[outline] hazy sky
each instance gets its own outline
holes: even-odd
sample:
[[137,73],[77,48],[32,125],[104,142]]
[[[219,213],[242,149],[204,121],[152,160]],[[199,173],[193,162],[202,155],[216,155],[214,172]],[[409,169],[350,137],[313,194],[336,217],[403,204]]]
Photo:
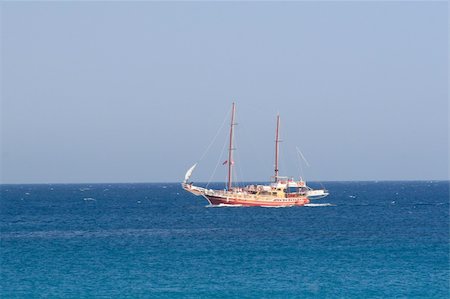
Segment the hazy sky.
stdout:
[[[297,176],[300,168],[295,146],[302,150],[311,167],[303,166],[303,172],[308,180],[377,180],[448,179],[449,152],[448,61],[448,2],[217,2],[72,2],[1,2],[1,166],[3,183],[134,182],[181,181],[187,168],[200,159],[229,112],[233,100],[237,102],[236,151],[236,169],[241,180],[268,180],[273,173],[275,119],[278,112],[281,116],[281,174]],[[216,174],[211,179],[216,181],[225,180],[225,153],[220,156],[228,131],[228,118],[226,124],[194,173],[193,181],[207,181],[219,162]]]

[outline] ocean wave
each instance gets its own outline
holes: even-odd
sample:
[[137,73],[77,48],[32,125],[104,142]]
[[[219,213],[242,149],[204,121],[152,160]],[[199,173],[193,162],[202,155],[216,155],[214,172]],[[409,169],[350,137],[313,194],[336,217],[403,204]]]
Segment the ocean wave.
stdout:
[[122,229],[100,230],[96,231],[78,230],[69,231],[63,230],[39,231],[31,231],[27,232],[21,231],[0,233],[0,239],[26,239],[30,238],[45,239],[60,239],[83,238],[94,238],[113,237],[136,236],[163,236],[161,237],[170,236],[186,236],[200,234],[214,233],[222,229],[214,228],[205,228],[189,229],[179,228],[177,229]]
[[310,207],[321,207],[332,206],[336,206],[336,205],[329,203],[322,203],[318,204],[314,203],[309,203],[311,204],[305,204],[305,206]]
[[268,208],[284,208],[293,207],[296,205],[290,205],[274,206],[266,206],[262,205],[259,207]]
[[227,207],[244,207],[243,205],[239,204],[226,204],[220,203],[222,204],[214,205],[211,204],[204,207],[210,208],[214,208]]

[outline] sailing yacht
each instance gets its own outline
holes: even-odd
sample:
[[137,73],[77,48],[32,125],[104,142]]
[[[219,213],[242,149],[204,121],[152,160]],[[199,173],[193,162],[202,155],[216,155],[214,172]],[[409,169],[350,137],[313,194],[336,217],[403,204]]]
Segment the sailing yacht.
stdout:
[[279,141],[280,118],[278,114],[277,119],[275,145],[275,166],[273,179],[271,183],[267,185],[248,185],[244,187],[233,186],[232,178],[234,165],[233,154],[233,138],[235,123],[235,102],[232,106],[228,152],[228,160],[224,162],[228,168],[228,176],[227,187],[222,190],[215,190],[196,186],[192,183],[189,180],[197,164],[189,168],[182,183],[183,189],[197,196],[201,196],[207,200],[212,205],[251,206],[276,207],[299,206],[303,206],[310,203],[310,200],[322,198],[329,194],[327,190],[323,189],[313,189],[307,186],[303,179],[295,180],[292,178],[279,175],[279,169],[278,165],[279,155]]

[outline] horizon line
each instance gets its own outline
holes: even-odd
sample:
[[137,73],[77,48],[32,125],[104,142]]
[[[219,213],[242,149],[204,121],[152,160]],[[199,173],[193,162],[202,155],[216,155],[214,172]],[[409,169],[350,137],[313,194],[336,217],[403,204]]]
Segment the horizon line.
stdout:
[[[0,186],[5,185],[68,185],[91,184],[180,184],[183,182],[173,181],[156,181],[152,182],[56,182],[58,183],[52,182],[46,183],[42,182],[34,183],[1,183],[0,181]],[[450,182],[449,178],[445,179],[392,179],[370,180],[311,180],[308,182],[319,183],[324,183],[331,182],[329,183],[350,182],[428,182]],[[227,184],[223,181],[205,182],[200,181],[195,184]],[[258,180],[250,181],[243,181],[240,183],[268,183],[269,181]]]

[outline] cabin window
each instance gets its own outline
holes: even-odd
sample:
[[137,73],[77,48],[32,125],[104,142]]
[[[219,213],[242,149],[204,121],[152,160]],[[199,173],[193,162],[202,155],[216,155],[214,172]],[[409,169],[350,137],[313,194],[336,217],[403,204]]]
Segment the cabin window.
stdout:
[[287,193],[298,193],[298,187],[288,187],[287,189]]

